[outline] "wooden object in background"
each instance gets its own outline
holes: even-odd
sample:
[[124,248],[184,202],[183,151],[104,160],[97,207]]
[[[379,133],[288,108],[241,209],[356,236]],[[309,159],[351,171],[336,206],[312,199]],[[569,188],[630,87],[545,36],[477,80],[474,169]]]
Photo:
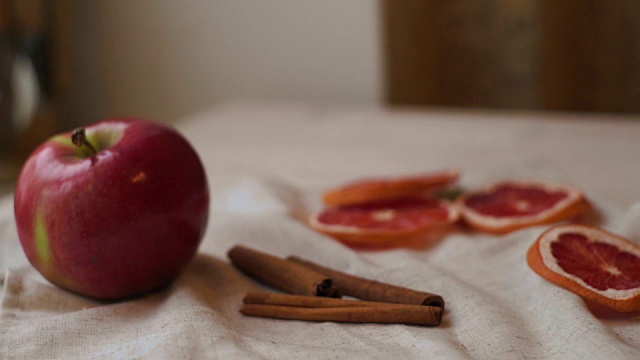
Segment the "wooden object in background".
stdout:
[[384,0],[382,8],[385,57],[386,101],[392,105],[424,105],[618,112],[640,112],[640,2],[632,0],[605,1],[597,0],[482,0],[471,2],[456,0],[445,1],[431,0]]
[[535,0],[483,0],[471,2],[466,1],[410,0],[397,1],[385,0],[383,4],[387,99],[391,104],[418,105],[513,107],[531,107],[535,105],[535,71],[530,60],[534,53],[536,26],[534,19]]
[[617,0],[613,1],[591,0],[541,0],[539,7],[540,29],[540,107],[549,109],[618,112],[640,112],[640,2],[636,0]]

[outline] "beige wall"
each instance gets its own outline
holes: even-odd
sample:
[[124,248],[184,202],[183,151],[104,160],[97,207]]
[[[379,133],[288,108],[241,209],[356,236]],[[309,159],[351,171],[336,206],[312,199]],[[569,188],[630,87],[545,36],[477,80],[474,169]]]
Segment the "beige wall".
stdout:
[[187,0],[114,0],[74,1],[72,28],[71,73],[69,117],[73,123],[89,122],[105,116],[138,116],[167,121],[183,117],[223,101],[244,100],[302,101],[321,104],[378,104],[382,101],[381,49],[377,0]]

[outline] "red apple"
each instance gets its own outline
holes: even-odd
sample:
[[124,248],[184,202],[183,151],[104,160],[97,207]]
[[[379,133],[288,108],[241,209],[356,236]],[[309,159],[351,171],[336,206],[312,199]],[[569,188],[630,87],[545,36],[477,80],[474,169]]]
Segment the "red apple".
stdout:
[[30,263],[49,281],[63,288],[92,298],[113,300],[142,294],[161,287],[174,280],[196,253],[207,224],[209,204],[208,184],[203,166],[197,154],[184,137],[168,126],[149,121],[116,119],[103,121],[71,133],[56,135],[37,148],[26,161],[17,183],[14,208],[19,238]]

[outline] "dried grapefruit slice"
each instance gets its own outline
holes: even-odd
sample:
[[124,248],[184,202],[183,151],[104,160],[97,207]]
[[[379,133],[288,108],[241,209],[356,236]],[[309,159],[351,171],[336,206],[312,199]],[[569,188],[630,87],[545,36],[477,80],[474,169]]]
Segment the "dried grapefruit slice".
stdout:
[[457,181],[459,173],[453,170],[443,170],[439,171],[409,176],[390,178],[371,178],[358,180],[336,188],[330,189],[323,194],[323,200],[326,205],[337,206],[355,204],[386,199],[389,199],[424,193],[441,189]]
[[542,182],[505,181],[494,184],[484,189],[473,191],[463,195],[457,202],[461,214],[466,223],[479,230],[492,233],[502,234],[530,226],[554,223],[563,220],[572,218],[587,211],[591,208],[589,203],[581,192],[570,187]]
[[328,235],[354,248],[373,249],[404,247],[419,247],[432,240],[446,233],[450,225],[458,219],[458,211],[447,201],[426,197],[412,196],[344,206],[327,208],[310,216],[307,222],[311,228]]
[[531,269],[544,278],[565,288],[581,296],[620,312],[640,311],[640,246],[624,238],[601,229],[584,225],[558,225],[545,231],[530,248],[527,255],[527,261]]

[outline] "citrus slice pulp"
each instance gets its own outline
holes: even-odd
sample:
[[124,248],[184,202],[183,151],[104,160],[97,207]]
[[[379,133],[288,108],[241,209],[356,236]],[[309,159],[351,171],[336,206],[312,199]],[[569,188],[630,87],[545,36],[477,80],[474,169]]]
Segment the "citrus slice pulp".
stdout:
[[459,173],[453,170],[443,170],[410,176],[382,178],[371,178],[358,180],[336,188],[330,189],[323,194],[323,200],[326,205],[333,206],[340,206],[401,197],[411,195],[422,194],[441,189],[457,181]]
[[330,207],[311,215],[308,220],[309,227],[332,237],[351,247],[359,248],[418,247],[446,232],[447,226],[455,222],[458,218],[458,213],[452,205],[446,201],[428,197],[411,196],[337,207]]
[[552,227],[539,236],[528,252],[527,261],[531,269],[544,278],[573,292],[578,295],[620,312],[640,311],[640,246],[627,239],[598,228],[584,225],[569,224]]
[[457,202],[464,221],[475,229],[491,233],[502,234],[526,227],[553,223],[578,216],[591,208],[589,203],[581,192],[570,187],[542,182],[505,181],[494,184],[484,189],[473,191],[463,195]]

